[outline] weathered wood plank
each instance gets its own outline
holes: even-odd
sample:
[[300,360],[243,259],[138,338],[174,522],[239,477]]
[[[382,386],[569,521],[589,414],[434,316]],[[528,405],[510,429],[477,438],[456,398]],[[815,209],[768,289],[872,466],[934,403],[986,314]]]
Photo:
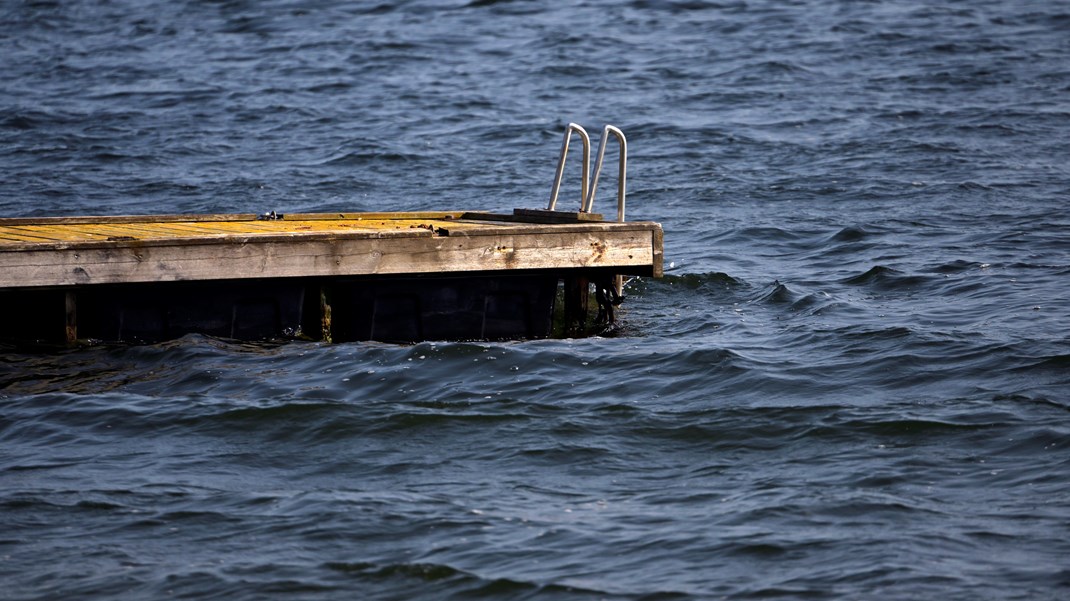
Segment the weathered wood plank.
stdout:
[[253,231],[243,228],[230,233],[191,232],[188,236],[162,236],[155,238],[146,237],[137,241],[113,240],[99,234],[91,234],[87,237],[52,241],[45,240],[21,243],[0,243],[0,253],[49,247],[69,249],[104,247],[118,247],[130,243],[150,243],[154,245],[185,245],[195,243],[241,244],[253,239],[287,241],[298,239],[330,239],[356,237],[373,238],[414,237],[428,237],[439,234],[433,230],[442,229],[455,235],[482,236],[495,236],[503,234],[528,234],[630,231],[650,231],[656,224],[641,222],[618,223],[614,222],[602,222],[567,224],[486,223],[455,221],[425,222],[414,220],[410,222],[399,221],[373,224],[367,228],[351,225],[345,228],[323,228],[315,230],[283,229],[277,231]]
[[46,234],[42,234],[26,228],[23,226],[15,226],[0,230],[6,237],[10,237],[13,241],[10,245],[12,246],[25,243],[54,243],[62,240],[62,238],[58,238],[54,235]]
[[41,242],[72,243],[108,240],[118,237],[132,237],[142,240],[185,239],[193,240],[210,237],[240,237],[260,235],[275,235],[348,234],[362,231],[372,236],[377,232],[444,228],[469,229],[485,227],[483,223],[439,220],[397,219],[375,220],[354,219],[345,221],[327,220],[224,222],[173,222],[154,224],[119,224],[108,222],[77,224],[44,224],[0,225],[0,235],[11,240],[0,239],[0,251],[9,249],[14,242]]
[[173,244],[166,240],[154,245],[125,242],[92,245],[81,248],[44,248],[0,253],[0,287],[62,286],[111,283],[256,278],[495,271],[538,269],[616,268],[625,273],[650,271],[655,254],[653,230],[637,228],[587,231],[560,231],[537,227],[535,231],[499,231],[496,236],[478,230],[447,236],[433,236],[429,230],[405,230],[397,235],[346,237],[246,237],[228,245],[205,239],[195,243]]
[[470,221],[495,222],[503,225],[512,223],[525,224],[562,224],[599,222],[603,221],[603,214],[527,209],[514,209],[513,213],[509,215],[488,213],[465,213],[461,218]]
[[[0,227],[8,225],[44,225],[114,223],[147,223],[151,224],[174,222],[248,222],[261,220],[258,214],[168,214],[161,215],[74,216],[52,217],[14,217],[0,218]],[[285,214],[281,221],[298,220],[362,220],[385,219],[456,219],[469,212],[463,211],[418,211],[412,212],[324,213]]]
[[156,223],[210,221],[249,221],[257,219],[257,214],[191,214],[189,215],[126,215],[104,216],[71,216],[49,217],[14,217],[0,218],[0,227],[10,225],[34,225],[87,224],[107,222],[112,223]]
[[664,277],[664,233],[660,225],[652,230],[652,246],[653,252],[651,260],[653,269],[652,276],[658,278]]

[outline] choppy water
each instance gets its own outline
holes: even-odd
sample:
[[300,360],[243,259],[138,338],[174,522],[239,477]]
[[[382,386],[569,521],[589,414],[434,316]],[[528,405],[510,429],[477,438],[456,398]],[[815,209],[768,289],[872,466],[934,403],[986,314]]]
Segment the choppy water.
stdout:
[[10,599],[274,598],[493,599],[1064,599],[1070,591],[1070,166],[1070,2],[590,0],[224,1],[73,0],[0,2],[0,215],[541,208],[547,200],[564,123],[617,124],[630,136],[629,214],[665,225],[667,278],[631,282],[622,335],[610,338],[494,343],[247,345],[197,336],[152,346],[107,346],[46,355],[0,354],[0,596]]

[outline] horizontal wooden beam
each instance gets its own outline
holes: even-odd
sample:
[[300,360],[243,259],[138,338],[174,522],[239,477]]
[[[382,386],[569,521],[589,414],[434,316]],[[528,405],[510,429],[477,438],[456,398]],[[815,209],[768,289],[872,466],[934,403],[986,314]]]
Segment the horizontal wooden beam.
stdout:
[[659,272],[660,264],[654,265],[661,248],[655,248],[657,230],[632,228],[604,231],[503,231],[493,235],[480,231],[462,231],[444,237],[429,232],[375,237],[249,237],[224,243],[217,239],[180,243],[170,240],[155,244],[115,242],[109,245],[56,248],[24,249],[18,252],[0,252],[0,287],[66,286],[117,283],[286,277],[475,272],[512,270],[614,268],[622,273]]

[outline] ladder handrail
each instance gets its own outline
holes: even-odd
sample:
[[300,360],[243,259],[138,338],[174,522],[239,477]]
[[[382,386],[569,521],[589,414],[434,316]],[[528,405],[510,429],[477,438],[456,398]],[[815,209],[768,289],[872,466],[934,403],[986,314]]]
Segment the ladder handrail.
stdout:
[[569,123],[565,133],[560,153],[559,161],[549,203],[547,210],[555,210],[566,161],[571,135],[574,130],[580,135],[583,146],[581,190],[581,209],[584,204],[588,195],[590,164],[590,137],[583,127],[575,123]]
[[623,132],[618,128],[612,125],[606,125],[603,130],[600,142],[597,160],[595,165],[593,179],[580,212],[590,213],[592,209],[597,185],[604,158],[605,150],[609,134],[613,134],[619,143],[618,205],[617,214],[617,222],[624,222],[625,213],[626,179],[627,155],[627,143]]
[[[566,161],[571,135],[574,130],[579,133],[583,142],[583,160],[581,186],[582,190],[580,213],[590,213],[593,207],[596,189],[603,163],[606,146],[610,134],[617,138],[619,145],[618,199],[617,222],[625,222],[627,151],[627,142],[622,130],[612,125],[605,125],[601,136],[597,159],[593,172],[593,177],[590,182],[590,138],[583,126],[570,122],[567,126],[562,145],[557,169],[547,210],[551,211],[555,210]],[[606,308],[612,321],[612,305],[618,304],[623,297],[623,277],[619,274],[612,277],[612,294],[616,298],[607,300]]]

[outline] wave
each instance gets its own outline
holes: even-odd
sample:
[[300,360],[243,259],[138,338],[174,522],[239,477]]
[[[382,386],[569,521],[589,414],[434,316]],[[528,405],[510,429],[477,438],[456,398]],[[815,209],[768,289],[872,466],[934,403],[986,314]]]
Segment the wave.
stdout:
[[432,583],[443,592],[457,598],[489,597],[494,598],[530,598],[544,595],[562,599],[587,599],[593,595],[608,599],[621,598],[612,593],[575,586],[534,582],[506,577],[493,577],[481,576],[478,572],[459,569],[446,564],[429,562],[394,563],[354,562],[330,562],[323,566],[346,578],[371,583],[394,583],[390,590],[395,590],[395,586],[405,586],[405,582]]
[[929,276],[909,275],[892,268],[878,265],[873,267],[864,273],[843,279],[842,283],[855,286],[863,286],[885,291],[904,290],[914,289],[933,281]]
[[[708,288],[727,289],[737,288],[743,285],[742,282],[722,272],[709,273],[685,274],[678,275],[672,274],[667,274],[657,283],[660,285],[673,286],[677,286],[692,290],[696,290]],[[640,280],[640,282],[645,282],[645,280]]]

